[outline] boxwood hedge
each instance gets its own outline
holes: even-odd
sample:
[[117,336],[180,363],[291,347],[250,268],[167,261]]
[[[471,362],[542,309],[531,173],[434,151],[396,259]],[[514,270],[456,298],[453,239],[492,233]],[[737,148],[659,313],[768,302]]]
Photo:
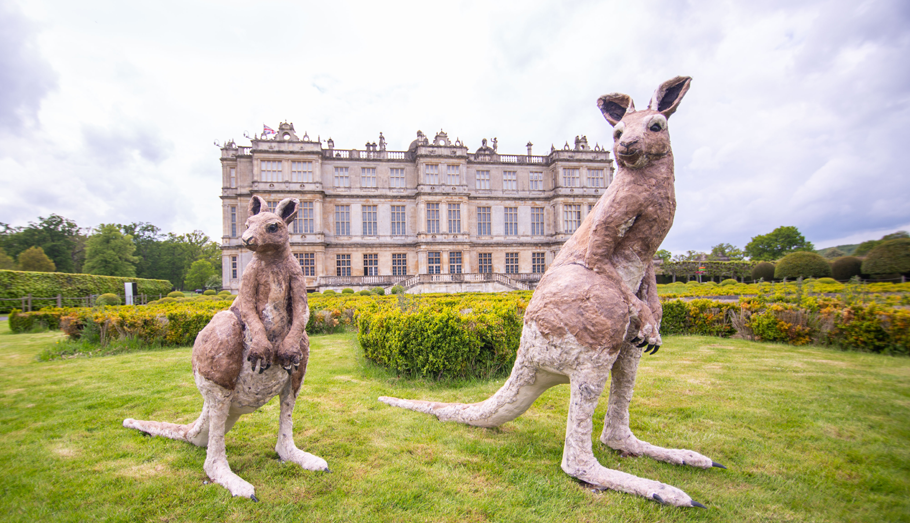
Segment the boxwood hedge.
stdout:
[[[52,273],[0,270],[0,298],[9,299],[19,298],[29,295],[39,298],[50,298],[33,304],[33,309],[57,303],[49,299],[61,295],[65,297],[81,297],[108,293],[123,294],[125,282],[137,282],[139,293],[154,296],[167,294],[173,286],[168,280],[160,280],[63,273]],[[21,308],[20,304],[13,301],[0,301],[0,312],[7,312],[13,308]]]

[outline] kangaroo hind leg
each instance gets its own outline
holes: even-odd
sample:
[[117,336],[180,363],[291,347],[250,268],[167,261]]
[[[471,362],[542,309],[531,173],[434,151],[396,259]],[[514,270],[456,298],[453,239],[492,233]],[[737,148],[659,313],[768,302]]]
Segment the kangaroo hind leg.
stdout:
[[642,350],[630,343],[624,343],[619,355],[613,365],[611,372],[611,386],[607,412],[600,441],[609,447],[628,455],[647,456],[653,459],[679,465],[688,465],[701,468],[723,467],[705,456],[690,450],[662,448],[640,440],[633,435],[629,426],[629,406],[632,398],[634,385]]
[[561,467],[567,474],[588,483],[605,488],[648,498],[664,504],[686,507],[701,506],[680,489],[659,482],[638,477],[630,474],[607,468],[599,464],[593,453],[592,446],[593,415],[606,382],[606,374],[577,372],[571,376],[571,395],[563,458]]

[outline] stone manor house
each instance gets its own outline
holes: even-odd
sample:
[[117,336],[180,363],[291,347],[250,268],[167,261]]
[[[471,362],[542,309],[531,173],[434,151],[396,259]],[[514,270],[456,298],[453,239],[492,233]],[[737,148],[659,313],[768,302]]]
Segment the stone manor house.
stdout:
[[574,147],[552,148],[547,156],[533,155],[530,142],[526,154],[498,154],[496,137],[472,153],[459,139],[453,142],[441,130],[431,142],[420,130],[407,151],[386,151],[386,140],[380,132],[379,143],[367,143],[363,149],[338,149],[333,142],[297,135],[292,123],[282,123],[274,135],[252,136],[250,146],[238,146],[231,140],[221,147],[223,226],[223,287],[235,291],[252,253],[241,246],[249,198],[258,194],[273,208],[282,198],[297,197],[302,205],[290,229],[291,251],[302,267],[310,291],[402,286],[409,292],[445,292],[494,291],[533,288],[565,241],[570,237],[613,179],[613,162],[607,149],[588,146],[586,137],[576,137]]

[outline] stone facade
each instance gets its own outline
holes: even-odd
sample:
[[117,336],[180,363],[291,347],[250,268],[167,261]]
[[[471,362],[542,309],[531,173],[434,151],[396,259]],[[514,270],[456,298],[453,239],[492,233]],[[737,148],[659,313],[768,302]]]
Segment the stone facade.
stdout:
[[282,123],[274,136],[252,136],[250,146],[237,146],[232,140],[221,147],[223,227],[223,288],[237,291],[243,270],[253,254],[240,246],[247,205],[253,194],[261,197],[274,207],[282,198],[296,197],[302,204],[291,229],[291,250],[301,263],[310,290],[404,286],[410,292],[488,291],[533,288],[549,263],[613,180],[613,163],[608,150],[589,146],[585,137],[575,139],[575,147],[553,148],[547,156],[532,155],[532,143],[523,155],[498,154],[496,138],[472,152],[459,140],[452,142],[442,130],[431,141],[420,132],[407,151],[388,151],[381,132],[378,143],[367,143],[363,149],[338,149],[331,138],[324,143],[307,135],[298,138],[292,123]]

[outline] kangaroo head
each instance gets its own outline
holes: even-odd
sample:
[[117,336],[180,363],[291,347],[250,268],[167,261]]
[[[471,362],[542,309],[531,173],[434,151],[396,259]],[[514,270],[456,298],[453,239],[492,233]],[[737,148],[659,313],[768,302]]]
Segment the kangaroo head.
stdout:
[[630,169],[643,169],[654,160],[670,154],[671,150],[667,121],[668,117],[675,112],[691,83],[691,77],[676,77],[661,84],[655,92],[647,109],[640,111],[635,110],[633,101],[628,95],[616,93],[605,95],[599,98],[597,103],[606,120],[614,127],[614,155],[620,166]]
[[279,202],[274,213],[269,211],[266,202],[258,196],[253,195],[248,206],[248,218],[245,224],[247,228],[241,238],[245,247],[255,252],[278,251],[289,247],[289,235],[287,225],[291,223],[299,207],[299,200],[295,198],[288,198]]

